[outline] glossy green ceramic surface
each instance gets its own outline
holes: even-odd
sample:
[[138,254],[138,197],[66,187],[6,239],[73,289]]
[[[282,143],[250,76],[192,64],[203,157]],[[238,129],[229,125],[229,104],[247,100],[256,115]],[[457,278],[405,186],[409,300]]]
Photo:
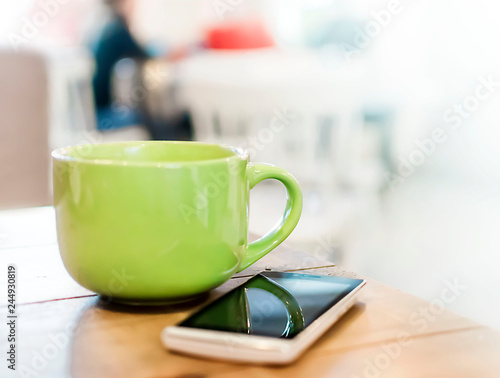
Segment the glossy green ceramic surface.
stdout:
[[[249,163],[245,152],[215,145],[192,142],[151,141],[147,142],[129,142],[67,147],[53,152],[54,202],[56,213],[59,248],[65,267],[74,279],[88,289],[118,301],[146,303],[150,302],[179,301],[207,291],[225,282],[236,272],[245,269],[280,244],[294,229],[299,219],[302,207],[302,195],[297,182],[288,172],[274,166]],[[259,182],[266,179],[277,179],[285,185],[289,197],[282,221],[263,238],[247,245],[249,190]]]

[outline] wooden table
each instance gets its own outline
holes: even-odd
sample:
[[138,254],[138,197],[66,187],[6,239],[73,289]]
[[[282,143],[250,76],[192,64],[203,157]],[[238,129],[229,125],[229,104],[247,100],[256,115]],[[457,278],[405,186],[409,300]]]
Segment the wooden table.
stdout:
[[[96,295],[79,286],[66,273],[59,257],[56,241],[53,208],[35,208],[0,213],[0,288],[2,327],[2,362],[0,376],[65,377],[228,377],[346,377],[350,378],[403,377],[500,377],[500,333],[442,308],[441,304],[464,291],[459,282],[452,290],[446,287],[454,282],[445,283],[442,294],[430,303],[371,280],[363,290],[358,304],[297,362],[287,367],[270,367],[228,363],[193,358],[168,352],[161,346],[159,334],[164,327],[181,320],[198,307],[181,306],[144,309],[101,304]],[[282,246],[252,267],[236,276],[210,294],[211,298],[217,297],[261,270],[268,269],[356,277],[353,273],[300,252]],[[12,375],[6,368],[7,331],[5,324],[7,320],[6,273],[8,264],[16,264],[18,273],[17,305],[17,373]]]

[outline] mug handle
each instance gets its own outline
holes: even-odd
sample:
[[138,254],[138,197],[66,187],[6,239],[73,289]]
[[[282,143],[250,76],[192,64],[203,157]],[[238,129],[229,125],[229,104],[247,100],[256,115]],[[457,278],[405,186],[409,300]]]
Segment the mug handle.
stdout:
[[249,179],[249,188],[252,189],[260,182],[267,179],[275,179],[281,182],[286,187],[288,197],[286,207],[283,216],[273,229],[261,238],[247,245],[246,251],[238,270],[240,272],[248,267],[264,256],[284,241],[295,228],[301,215],[303,199],[301,190],[297,181],[292,175],[283,169],[267,164],[250,164],[247,165],[247,176]]

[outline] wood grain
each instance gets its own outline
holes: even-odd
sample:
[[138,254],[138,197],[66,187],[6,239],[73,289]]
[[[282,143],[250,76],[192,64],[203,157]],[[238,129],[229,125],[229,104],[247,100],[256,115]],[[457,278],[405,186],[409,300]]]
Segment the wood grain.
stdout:
[[[153,308],[134,308],[102,303],[96,296],[22,305],[19,312],[23,343],[20,347],[20,363],[32,369],[43,366],[36,372],[50,376],[58,372],[65,372],[74,376],[89,377],[165,377],[207,375],[236,372],[243,369],[250,374],[282,374],[284,368],[253,368],[249,366],[197,359],[167,352],[160,344],[159,334],[164,327],[179,322],[205,302],[180,306]],[[323,360],[326,354],[333,363],[323,369],[337,369],[338,355],[351,355],[353,350],[381,350],[382,345],[396,342],[402,335],[413,341],[437,335],[474,329],[481,330],[481,326],[446,310],[423,330],[412,325],[408,319],[410,315],[428,303],[376,282],[369,281],[361,294],[359,303],[314,346],[298,363],[299,368],[311,358]],[[211,293],[207,301],[213,299],[249,278],[234,278]],[[349,276],[354,275],[335,267],[304,270],[309,273]],[[52,345],[57,352],[53,359],[44,358],[44,351]],[[46,364],[36,364],[38,360],[46,360]],[[348,369],[355,369],[353,361]],[[62,346],[57,348],[56,341]]]
[[[103,302],[97,296],[76,284],[65,271],[54,243],[34,245],[36,237],[27,243],[11,240],[16,246],[0,250],[0,268],[11,262],[17,264],[19,275],[18,337],[18,373],[25,376],[48,377],[214,377],[242,376],[247,377],[346,377],[350,378],[403,377],[499,377],[500,364],[500,333],[444,309],[438,304],[445,298],[443,292],[435,301],[427,302],[370,279],[360,294],[359,302],[308,351],[295,363],[286,367],[254,366],[193,358],[168,352],[160,344],[160,332],[164,327],[177,323],[204,304],[240,284],[257,272],[265,269],[351,277],[359,277],[353,273],[285,247],[280,247],[252,267],[234,277],[201,300],[183,305],[148,308],[122,306]],[[5,318],[6,312],[5,302],[1,302],[0,315]],[[0,292],[5,292],[5,280],[1,275]],[[0,342],[3,351],[8,347],[3,337]],[[460,295],[460,287],[454,287],[455,295]],[[37,222],[25,222],[34,228]],[[18,236],[22,232],[14,230]]]
[[[15,264],[22,278],[19,283],[18,298],[18,303],[22,304],[81,296],[92,295],[93,293],[77,284],[69,275],[64,268],[57,245],[53,243],[48,245],[20,247],[21,243],[17,243],[18,247],[0,250],[0,267],[5,267],[9,264]],[[242,272],[235,275],[235,277],[248,277],[266,269],[284,270],[319,267],[332,264],[318,259],[299,251],[293,250],[285,246],[280,246],[273,252]],[[1,275],[0,280],[0,293],[6,291],[6,275]],[[0,307],[6,305],[6,296],[0,296]]]
[[[334,353],[326,350],[313,350],[293,365],[284,367],[269,367],[251,366],[244,368],[238,372],[239,376],[251,378],[284,377],[282,378],[305,377],[389,378],[418,378],[427,377],[460,378],[498,378],[500,369],[499,351],[500,347],[500,333],[485,327],[480,327],[459,332],[455,332],[431,334],[425,337],[409,339],[404,346],[393,341],[380,343],[362,348],[346,349]],[[227,372],[221,372],[211,376],[218,377],[233,377]]]

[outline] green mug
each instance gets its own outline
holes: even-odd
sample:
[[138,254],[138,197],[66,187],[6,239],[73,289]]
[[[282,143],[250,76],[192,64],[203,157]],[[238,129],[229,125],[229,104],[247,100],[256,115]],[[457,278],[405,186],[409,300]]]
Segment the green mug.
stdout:
[[[52,152],[53,164],[54,202],[59,248],[66,269],[77,282],[88,289],[118,302],[148,304],[181,302],[208,291],[227,281],[233,274],[250,266],[285,240],[298,223],[302,208],[302,194],[296,179],[284,170],[270,165],[249,163],[248,154],[238,149],[196,142],[149,141],[110,143],[67,147]],[[275,179],[283,183],[288,193],[288,200],[283,217],[271,231],[257,241],[247,244],[249,190],[262,180]]]

